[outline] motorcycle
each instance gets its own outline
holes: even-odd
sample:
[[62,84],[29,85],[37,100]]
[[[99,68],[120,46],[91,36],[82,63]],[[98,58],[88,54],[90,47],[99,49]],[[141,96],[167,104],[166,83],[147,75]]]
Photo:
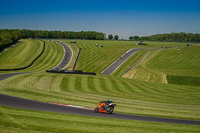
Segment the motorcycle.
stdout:
[[102,101],[99,103],[99,107],[98,105],[94,110],[95,113],[101,112],[102,113],[112,114],[113,110],[114,112],[114,106],[115,108],[116,104],[109,100],[107,101]]

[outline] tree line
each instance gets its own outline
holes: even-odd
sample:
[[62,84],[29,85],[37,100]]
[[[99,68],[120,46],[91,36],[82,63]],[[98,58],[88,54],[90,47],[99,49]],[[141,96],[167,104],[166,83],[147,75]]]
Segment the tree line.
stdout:
[[133,40],[140,41],[138,40],[149,41],[164,41],[171,42],[169,41],[184,42],[200,42],[200,34],[196,33],[189,33],[182,32],[178,33],[171,33],[159,34],[148,36],[141,36],[143,37],[135,36],[131,36],[130,35],[129,40]]
[[[5,46],[15,43],[20,39],[25,38],[55,38],[74,39],[78,39],[97,40],[104,40],[107,38],[106,37],[105,33],[93,31],[82,31],[78,32],[68,31],[57,31],[37,30],[33,30],[21,29],[23,30],[15,29],[0,29],[0,49]],[[196,33],[188,33],[183,32],[179,33],[171,33],[159,34],[148,36],[141,36],[143,37],[135,36],[131,36],[130,35],[129,40],[133,40],[137,41],[141,40],[146,41],[168,41],[187,42],[200,42],[200,34]],[[108,38],[110,40],[118,40],[119,38],[118,34],[113,37],[113,35],[109,33]]]
[[0,29],[0,48],[1,48],[8,45],[15,43],[20,39],[25,38],[38,38],[36,39],[43,38],[56,38],[73,39],[80,39],[97,40],[104,40],[106,35],[105,34],[105,33],[93,31],[82,31],[78,32],[68,31],[56,31],[38,30],[31,30],[21,29],[23,30],[15,29]]

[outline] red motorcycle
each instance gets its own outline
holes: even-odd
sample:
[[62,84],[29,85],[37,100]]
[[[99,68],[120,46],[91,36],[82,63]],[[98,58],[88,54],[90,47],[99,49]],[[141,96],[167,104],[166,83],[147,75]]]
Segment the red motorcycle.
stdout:
[[95,113],[99,113],[98,112],[110,114],[114,111],[114,107],[117,105],[113,103],[113,102],[109,100],[107,101],[102,101],[98,104],[100,105],[96,107],[94,111]]

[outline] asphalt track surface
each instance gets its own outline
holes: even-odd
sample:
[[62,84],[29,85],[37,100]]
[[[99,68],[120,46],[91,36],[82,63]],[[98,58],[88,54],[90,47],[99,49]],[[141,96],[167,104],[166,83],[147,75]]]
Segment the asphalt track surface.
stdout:
[[27,73],[29,72],[21,72],[19,73],[13,73],[1,74],[0,77],[0,81],[10,77],[22,74]]
[[135,53],[139,50],[144,49],[146,48],[135,48],[133,49],[132,49],[128,51],[122,56],[118,59],[112,64],[104,70],[101,74],[106,75],[110,75],[120,66],[129,58]]
[[[200,121],[188,120],[175,119],[165,118],[154,117],[146,116],[131,115],[125,114],[120,114],[116,113],[110,114],[96,113],[95,114],[93,110],[89,109],[79,108],[68,106],[59,105],[50,103],[47,103],[30,100],[12,96],[6,95],[0,93],[0,105],[12,107],[17,108],[21,108],[31,110],[35,110],[44,111],[61,113],[68,114],[80,115],[97,117],[112,118],[116,119],[135,120],[144,121],[155,122],[170,123],[179,124],[196,125],[200,125]],[[9,74],[4,74],[0,75],[0,80],[1,80],[17,75],[22,74],[24,73],[13,73]]]
[[66,44],[62,42],[57,41],[57,43],[61,44],[63,47],[65,51],[65,54],[63,59],[58,66],[55,66],[61,69],[68,65],[72,57],[72,51],[69,45]]

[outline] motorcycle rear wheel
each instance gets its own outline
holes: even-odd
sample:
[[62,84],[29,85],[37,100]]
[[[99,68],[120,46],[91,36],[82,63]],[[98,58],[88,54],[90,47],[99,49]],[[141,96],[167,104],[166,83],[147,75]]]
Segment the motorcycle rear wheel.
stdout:
[[94,110],[95,113],[98,113],[99,111],[99,107],[97,106]]

